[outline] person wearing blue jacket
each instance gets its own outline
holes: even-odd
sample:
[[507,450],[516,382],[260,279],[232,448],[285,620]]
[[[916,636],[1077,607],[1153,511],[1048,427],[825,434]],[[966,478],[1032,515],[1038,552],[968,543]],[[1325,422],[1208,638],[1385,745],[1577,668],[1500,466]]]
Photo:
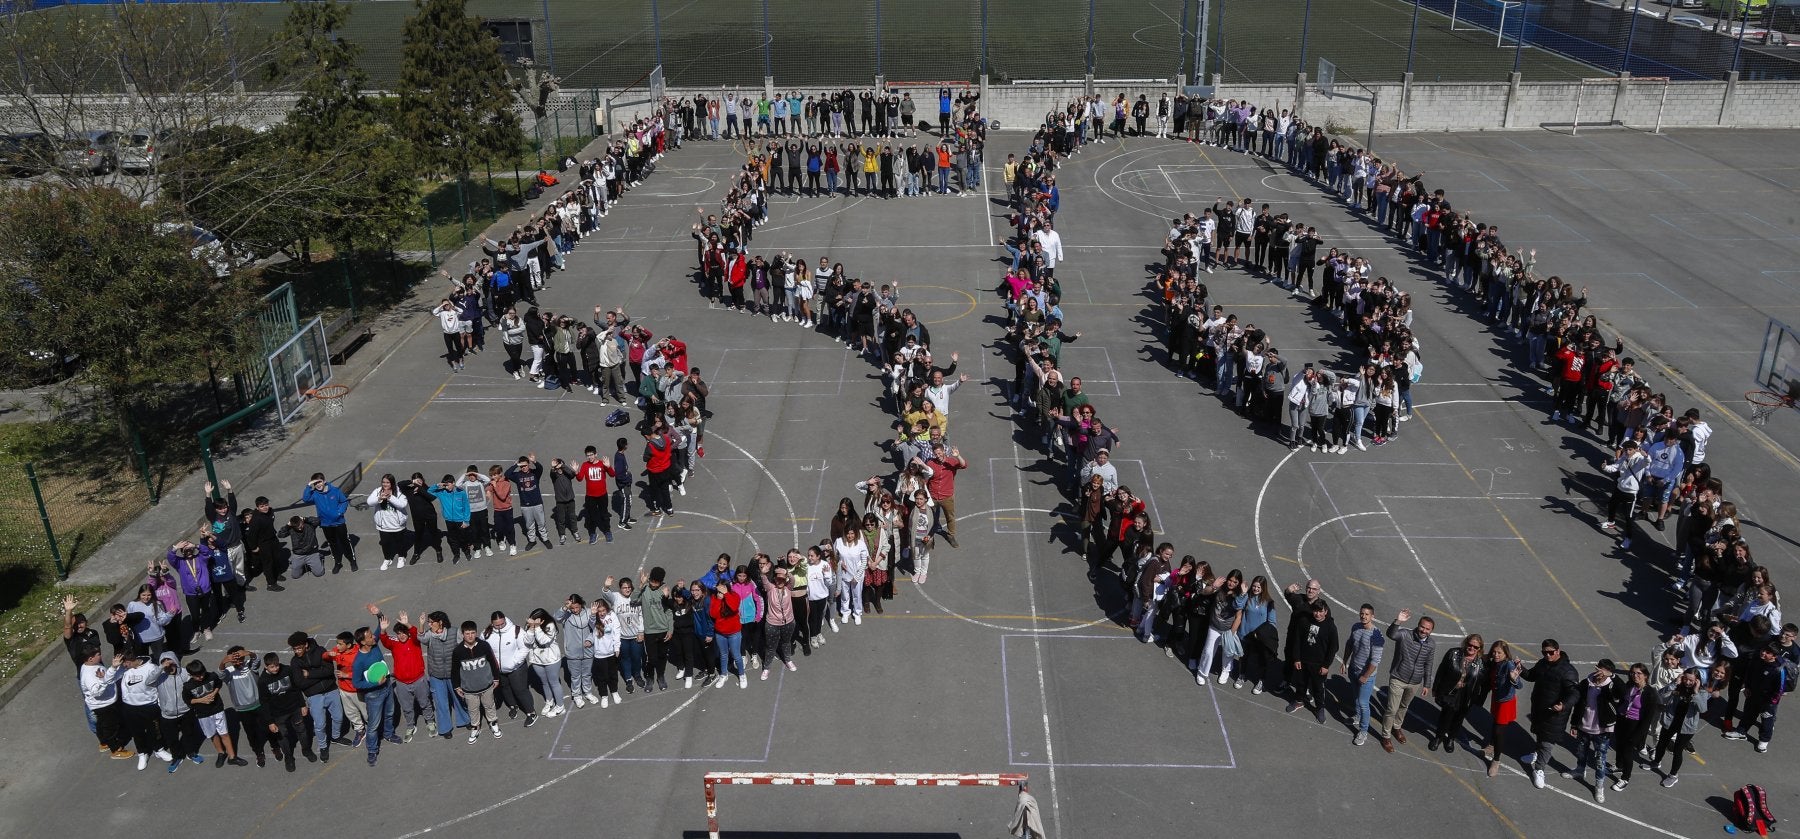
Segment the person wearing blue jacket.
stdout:
[[301,496],[301,503],[315,506],[316,515],[333,554],[333,574],[340,572],[344,561],[348,560],[352,571],[358,570],[352,544],[349,538],[345,517],[349,504],[349,499],[341,489],[327,481],[323,473],[316,472],[311,477]]
[[384,653],[377,645],[376,634],[367,627],[360,627],[355,634],[357,649],[351,668],[351,683],[365,707],[368,732],[366,740],[368,765],[375,766],[383,739],[396,744],[403,742],[393,730],[393,677],[387,673],[380,673],[376,679],[369,678],[371,666],[385,663]]
[[471,514],[468,498],[463,489],[457,487],[454,476],[447,474],[438,483],[427,491],[438,500],[446,526],[447,536],[452,552],[452,563],[458,558],[472,559],[471,550],[472,542],[468,528]]

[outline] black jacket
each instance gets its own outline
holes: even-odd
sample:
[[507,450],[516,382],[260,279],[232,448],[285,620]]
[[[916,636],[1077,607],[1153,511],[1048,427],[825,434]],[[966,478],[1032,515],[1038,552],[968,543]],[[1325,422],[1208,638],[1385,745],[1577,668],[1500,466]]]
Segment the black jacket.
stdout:
[[[1616,723],[1618,712],[1618,701],[1625,681],[1615,676],[1595,694],[1596,723],[1603,729]],[[1591,693],[1589,680],[1584,678],[1575,685],[1576,699],[1571,717],[1571,726],[1578,726],[1587,713]]]
[[[1581,676],[1563,654],[1553,663],[1546,659],[1539,660],[1521,674],[1523,679],[1534,683],[1530,698],[1530,710],[1535,715],[1558,713],[1565,714],[1571,713],[1576,700]],[[1563,707],[1561,712],[1551,712],[1552,707],[1560,703]]]
[[322,695],[336,689],[336,675],[334,665],[323,658],[321,647],[316,642],[309,645],[304,655],[296,655],[291,658],[294,683],[305,696]]
[[1459,646],[1446,652],[1441,659],[1432,682],[1432,689],[1440,704],[1445,707],[1459,706],[1470,707],[1480,703],[1488,692],[1488,666],[1485,657],[1481,654],[1470,657],[1465,649]]
[[1339,644],[1338,631],[1331,616],[1328,612],[1323,621],[1315,623],[1309,610],[1296,631],[1290,631],[1286,641],[1286,657],[1289,662],[1297,661],[1311,668],[1328,668],[1336,654]]

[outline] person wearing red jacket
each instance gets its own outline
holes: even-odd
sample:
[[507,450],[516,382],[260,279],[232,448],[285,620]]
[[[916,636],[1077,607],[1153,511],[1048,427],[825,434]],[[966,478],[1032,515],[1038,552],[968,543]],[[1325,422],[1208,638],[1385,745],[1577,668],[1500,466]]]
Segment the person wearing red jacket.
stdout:
[[714,635],[719,655],[719,675],[713,684],[715,688],[723,688],[732,672],[737,672],[739,688],[747,688],[747,679],[741,653],[741,620],[739,614],[740,596],[730,590],[730,578],[722,576],[714,581],[713,594],[706,600],[706,610],[713,623]]
[[744,288],[748,274],[748,261],[742,253],[734,251],[727,256],[725,268],[725,275],[732,307],[738,311],[745,311],[745,306]]
[[410,625],[406,611],[399,614],[399,621],[392,626],[376,605],[368,604],[367,609],[377,618],[379,629],[379,643],[391,655],[394,699],[407,723],[402,740],[409,743],[419,728],[419,713],[422,708],[425,716],[424,728],[436,732],[435,713],[426,671],[422,647],[418,639],[417,627]]
[[[660,354],[663,359],[674,369],[685,375],[689,372],[689,362],[687,345],[672,335],[664,339]],[[741,276],[737,281],[741,287],[742,280]]]
[[674,515],[670,493],[670,485],[677,475],[672,462],[675,443],[661,417],[654,417],[652,429],[644,434],[645,444],[643,455],[645,466],[645,476],[648,484],[645,500],[653,517]]
[[1555,403],[1550,419],[1554,422],[1567,418],[1571,422],[1577,421],[1577,412],[1584,388],[1584,373],[1587,357],[1581,348],[1565,343],[1555,354],[1561,370],[1557,388]]
[[332,664],[344,718],[350,723],[353,731],[351,738],[347,743],[340,738],[335,741],[354,748],[362,744],[366,734],[366,723],[361,700],[356,690],[352,677],[354,661],[358,651],[354,636],[350,631],[339,632],[334,643],[321,649],[322,660]]
[[616,476],[615,470],[600,458],[596,447],[588,446],[585,451],[585,459],[577,468],[577,473],[584,485],[585,495],[582,515],[588,532],[588,544],[593,544],[598,541],[597,534],[604,533],[607,543],[613,540],[608,502],[609,498],[607,479]]

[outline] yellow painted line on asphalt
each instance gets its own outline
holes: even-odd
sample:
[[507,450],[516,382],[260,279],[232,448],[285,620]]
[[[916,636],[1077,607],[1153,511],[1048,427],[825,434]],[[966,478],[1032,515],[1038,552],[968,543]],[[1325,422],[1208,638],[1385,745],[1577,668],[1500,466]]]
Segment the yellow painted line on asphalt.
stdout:
[[1293,558],[1280,555],[1271,554],[1271,558],[1282,561],[1299,565],[1299,561]]
[[[1481,491],[1494,511],[1537,563],[1545,576],[1550,580],[1603,646],[1612,651],[1611,644],[1592,619],[1573,596],[1494,498]],[[1480,490],[1481,485],[1472,472],[1461,460],[1454,448],[1449,445],[1431,423],[1425,412],[1414,412],[1419,421],[1432,435],[1452,460],[1464,473],[1468,480]]]
[[374,602],[377,605],[381,605],[397,599],[399,595],[393,595]]
[[1386,589],[1373,583],[1352,577],[1346,577],[1346,579],[1352,582],[1380,592],[1386,592]]
[[1198,540],[1204,543],[1226,548],[1235,549],[1239,546],[1232,544],[1210,539],[1202,539]]
[[464,576],[468,574],[472,573],[473,569],[466,569],[438,578],[435,582],[441,583]]
[[1469,783],[1454,770],[1443,764],[1436,764],[1444,773],[1455,781],[1484,805],[1512,834],[1520,839],[1526,839],[1526,835],[1520,829],[1501,809],[1490,800],[1478,789]]
[[1461,623],[1461,620],[1454,615],[1430,605],[1431,604],[1423,604],[1424,609],[1435,613],[1449,619],[1453,622]]
[[337,767],[344,765],[343,760],[336,764],[328,764],[304,783],[299,786],[285,799],[268,812],[262,819],[245,834],[246,839],[253,837],[272,819],[277,815],[287,806],[296,800],[321,778]]
[[966,309],[961,313],[948,318],[923,321],[928,325],[933,325],[951,322],[968,316],[976,311],[979,305],[977,299],[966,291],[955,288],[937,285],[921,285],[919,286],[908,286],[908,288],[924,288],[944,290],[959,294],[967,299]]
[[432,395],[428,397],[381,449],[372,457],[365,469],[371,468],[380,461],[385,454],[398,439],[403,436],[414,422],[447,387],[451,380],[450,377],[446,377]]

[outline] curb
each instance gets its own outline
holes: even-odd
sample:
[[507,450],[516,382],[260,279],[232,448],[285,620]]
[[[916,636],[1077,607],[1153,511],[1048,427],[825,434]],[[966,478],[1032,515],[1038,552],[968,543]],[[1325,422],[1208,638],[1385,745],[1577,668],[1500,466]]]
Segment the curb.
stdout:
[[[324,415],[323,411],[307,411],[299,422],[289,426],[284,442],[256,453],[256,460],[244,470],[242,481],[246,486],[263,475],[274,462],[278,460],[313,429]],[[57,658],[65,653],[61,643],[52,643],[0,686],[0,706],[6,705]],[[349,385],[352,390],[390,358],[425,324],[420,321],[405,331],[391,330],[377,333],[377,340],[386,335],[399,336],[367,366],[340,367],[350,374],[334,383]],[[480,236],[485,236],[496,230],[503,230],[516,223],[519,216],[533,215],[548,205],[552,197],[547,190],[543,196],[521,208],[501,215],[481,231]],[[138,570],[122,578],[105,603],[120,602],[139,586]],[[446,255],[439,265],[451,264],[467,251],[480,252],[479,237]],[[428,285],[425,280],[416,286],[413,294],[389,311],[403,309],[421,298],[416,291]],[[587,154],[595,143],[610,142],[608,137],[596,137],[577,154],[578,158]],[[189,482],[204,473],[198,470],[186,476],[181,483]],[[165,490],[165,496],[174,494]]]

